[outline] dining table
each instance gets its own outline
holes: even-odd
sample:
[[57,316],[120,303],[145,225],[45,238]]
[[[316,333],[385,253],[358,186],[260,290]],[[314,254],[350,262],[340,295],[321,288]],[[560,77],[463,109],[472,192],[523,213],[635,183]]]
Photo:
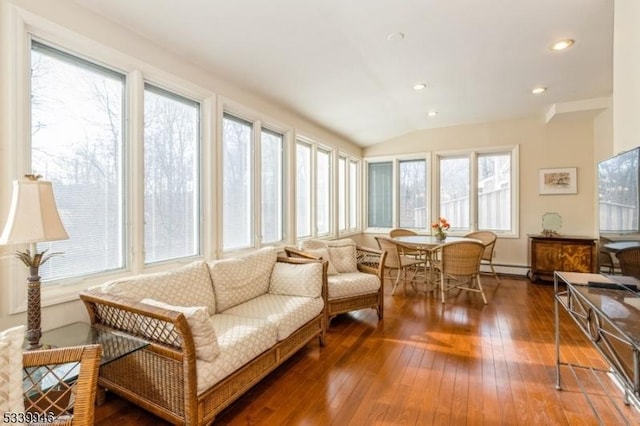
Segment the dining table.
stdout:
[[445,240],[437,239],[435,235],[418,234],[414,235],[409,235],[397,236],[390,239],[402,246],[409,247],[418,251],[425,257],[428,272],[425,270],[425,281],[424,279],[425,288],[424,292],[433,291],[437,284],[437,279],[435,275],[435,269],[433,266],[434,255],[438,247],[448,243],[461,241],[482,242],[479,240],[465,237],[447,236]]

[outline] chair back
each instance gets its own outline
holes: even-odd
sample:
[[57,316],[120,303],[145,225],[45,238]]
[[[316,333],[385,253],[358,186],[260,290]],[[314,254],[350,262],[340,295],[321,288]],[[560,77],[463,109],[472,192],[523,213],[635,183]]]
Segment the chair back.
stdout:
[[49,423],[58,425],[63,424],[88,426],[94,424],[95,402],[97,388],[98,372],[102,351],[101,346],[96,344],[83,346],[27,351],[23,353],[23,382],[29,384],[23,388],[24,395],[25,411],[37,412],[43,414],[53,413],[53,418]]
[[442,272],[443,274],[459,277],[470,277],[478,274],[480,270],[480,262],[486,247],[481,242],[467,241],[454,241],[456,242],[447,243],[441,246],[438,250],[440,251]]
[[389,233],[390,238],[394,238],[398,236],[406,236],[417,235],[417,232],[414,231],[409,229],[401,228],[393,228]]
[[485,248],[482,256],[482,260],[491,261],[493,257],[493,253],[495,245],[497,239],[497,235],[490,231],[475,231],[477,232],[472,232],[465,235],[466,238],[472,238],[481,241]]
[[616,256],[620,264],[622,275],[632,276],[636,278],[640,279],[640,247],[632,247],[623,249],[616,252]]
[[378,244],[380,250],[387,253],[385,261],[385,268],[397,269],[402,267],[400,255],[397,244],[392,240],[388,238],[384,237],[376,236],[375,238]]

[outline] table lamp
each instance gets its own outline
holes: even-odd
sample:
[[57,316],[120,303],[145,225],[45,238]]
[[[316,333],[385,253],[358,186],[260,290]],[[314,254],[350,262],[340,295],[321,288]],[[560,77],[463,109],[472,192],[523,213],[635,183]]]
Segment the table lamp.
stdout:
[[41,326],[41,301],[39,267],[54,255],[61,253],[49,253],[37,251],[36,243],[68,239],[68,235],[61,221],[56,205],[51,182],[39,180],[41,176],[37,175],[25,175],[24,179],[14,181],[12,199],[8,217],[5,227],[0,237],[0,245],[19,244],[29,243],[29,250],[15,252],[16,257],[29,267],[27,309],[27,341],[29,350],[40,348]]

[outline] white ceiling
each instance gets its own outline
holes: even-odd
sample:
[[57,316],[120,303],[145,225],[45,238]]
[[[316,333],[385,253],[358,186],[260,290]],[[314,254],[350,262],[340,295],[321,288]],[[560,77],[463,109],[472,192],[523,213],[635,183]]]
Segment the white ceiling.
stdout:
[[[610,96],[612,89],[613,0],[179,0],[75,0],[80,4],[132,30],[222,78],[253,91],[362,146],[370,145],[419,129],[498,120],[541,114],[552,104]],[[574,38],[575,46],[563,52],[550,51],[550,44],[560,38]],[[549,88],[546,93],[534,97],[530,90],[538,84]],[[403,41],[388,41],[387,35],[400,31],[406,35]],[[427,82],[428,89],[416,93],[412,87],[417,82]],[[438,110],[436,118],[426,116],[429,110]]]

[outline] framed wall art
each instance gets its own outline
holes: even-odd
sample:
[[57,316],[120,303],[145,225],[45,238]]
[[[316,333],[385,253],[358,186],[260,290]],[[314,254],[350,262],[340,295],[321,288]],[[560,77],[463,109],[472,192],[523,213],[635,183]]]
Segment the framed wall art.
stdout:
[[539,169],[539,195],[565,194],[577,194],[577,169],[575,168],[559,168]]

